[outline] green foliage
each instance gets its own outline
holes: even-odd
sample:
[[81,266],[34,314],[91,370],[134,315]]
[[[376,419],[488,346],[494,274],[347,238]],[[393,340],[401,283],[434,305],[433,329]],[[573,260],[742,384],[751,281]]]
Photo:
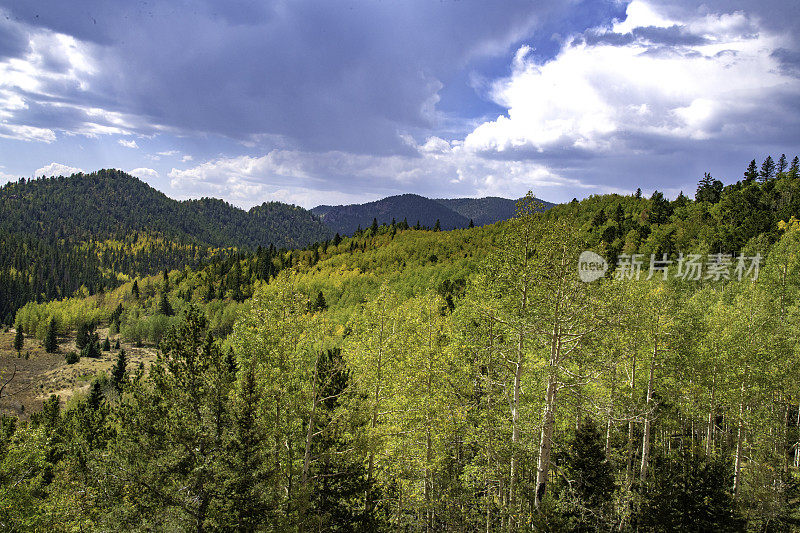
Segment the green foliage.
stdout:
[[[529,196],[515,219],[499,225],[443,232],[414,229],[396,221],[292,251],[263,247],[253,253],[230,253],[202,265],[142,276],[117,288],[94,295],[26,305],[17,313],[17,327],[43,338],[50,328],[64,335],[84,324],[107,325],[131,343],[160,345],[160,356],[150,368],[130,366],[122,349],[108,377],[101,373],[86,394],[75,393],[62,412],[55,398],[25,423],[0,423],[0,519],[26,530],[373,530],[716,531],[791,529],[797,510],[797,365],[800,310],[800,238],[798,182],[788,169],[763,182],[753,180],[723,187],[707,173],[693,201],[682,195],[670,203],[663,195],[597,196],[542,210]],[[622,253],[702,253],[721,249],[763,255],[759,279],[685,282],[673,279],[629,280],[613,276]],[[586,248],[611,258],[610,275],[589,285],[576,276],[577,257]],[[87,350],[99,340],[88,332]],[[175,316],[161,312],[165,301]]]
[[23,329],[21,325],[17,325],[14,340],[13,346],[15,350],[19,353],[24,346],[24,336]]
[[721,531],[729,532],[745,530],[743,520],[738,516],[730,489],[732,485],[732,475],[729,461],[719,458],[705,456],[702,451],[682,448],[655,458],[653,481],[644,487],[641,506],[634,520],[641,531]]
[[45,350],[49,353],[54,353],[58,350],[57,331],[57,327],[56,322],[52,317],[47,323],[46,333],[44,340],[44,346]]
[[117,358],[115,364],[111,370],[111,377],[110,379],[113,386],[120,392],[121,392],[125,383],[127,360],[125,349],[120,349],[117,355]]
[[71,351],[66,354],[65,355],[65,360],[67,364],[73,364],[77,363],[80,359],[80,355],[76,352],[75,351]]
[[615,485],[612,467],[605,454],[602,438],[594,421],[587,417],[578,427],[567,445],[567,450],[562,460],[562,466],[566,482],[563,488],[562,499],[567,508],[563,512],[565,519],[571,523],[570,529],[574,531],[594,531],[606,529],[612,524],[612,508]]

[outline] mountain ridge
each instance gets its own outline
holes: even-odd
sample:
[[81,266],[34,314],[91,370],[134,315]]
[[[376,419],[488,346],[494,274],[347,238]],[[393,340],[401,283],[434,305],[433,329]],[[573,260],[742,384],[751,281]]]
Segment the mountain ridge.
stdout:
[[[389,224],[394,220],[398,222],[405,219],[411,226],[418,222],[423,226],[434,227],[438,219],[441,230],[448,230],[468,227],[471,220],[474,225],[481,226],[509,219],[515,215],[517,200],[495,197],[440,199],[432,199],[416,194],[409,193],[386,197],[376,201],[359,204],[334,205],[320,205],[312,208],[311,212],[320,217],[323,222],[336,232],[345,235],[353,234],[358,227],[367,228],[375,219],[380,224]],[[540,200],[545,210],[556,204]]]

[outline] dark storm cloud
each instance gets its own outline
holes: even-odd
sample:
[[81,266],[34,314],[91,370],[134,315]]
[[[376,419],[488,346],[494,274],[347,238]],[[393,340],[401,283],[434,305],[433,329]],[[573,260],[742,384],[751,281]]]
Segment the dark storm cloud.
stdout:
[[11,22],[9,18],[0,11],[0,60],[13,57],[17,57],[23,54],[28,48],[28,41],[24,32],[19,29],[16,25]]
[[[282,135],[299,148],[385,153],[404,149],[397,135],[400,130],[433,128],[437,125],[435,106],[442,81],[464,66],[471,57],[504,52],[514,42],[530,34],[539,19],[570,7],[558,1],[534,3],[523,0],[511,0],[487,9],[482,2],[312,2],[135,2],[123,1],[81,2],[79,8],[62,1],[34,2],[9,0],[5,4],[11,20],[71,35],[84,42],[94,43],[99,72],[89,78],[90,95],[82,95],[83,105],[94,105],[92,95],[102,95],[104,108],[145,117],[150,122],[188,131],[216,133],[246,140],[260,134]],[[52,68],[58,69],[58,57],[51,56]]]

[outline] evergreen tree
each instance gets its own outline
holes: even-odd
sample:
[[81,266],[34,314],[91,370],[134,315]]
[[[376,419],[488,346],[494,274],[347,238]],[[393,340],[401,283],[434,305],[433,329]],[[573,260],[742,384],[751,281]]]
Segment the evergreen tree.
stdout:
[[336,233],[333,239],[333,245],[336,246],[337,246],[341,243],[342,239],[338,232]]
[[45,350],[49,353],[54,353],[58,350],[57,333],[57,326],[55,320],[51,317],[48,322],[44,344]]
[[111,371],[111,382],[116,389],[121,392],[125,381],[126,368],[127,362],[126,353],[124,349],[121,349],[118,353],[116,362]]
[[162,292],[160,297],[158,310],[161,315],[168,316],[174,316],[174,311],[170,303],[166,292]]
[[24,346],[24,336],[23,329],[21,325],[17,325],[16,332],[13,345],[14,349],[18,352],[18,356]]
[[722,458],[707,457],[701,452],[682,448],[675,452],[657,457],[654,462],[654,473],[649,484],[644,487],[643,501],[636,520],[640,530],[651,531],[738,531],[742,529],[742,521],[736,514],[733,497],[730,491],[732,476],[729,463]]
[[759,177],[756,160],[755,159],[750,162],[747,169],[744,174],[743,178],[745,183],[749,183],[754,181]]
[[665,199],[662,193],[655,190],[650,200],[651,202],[651,209],[649,219],[650,224],[662,224],[667,223],[672,212],[672,208],[668,200]]
[[314,309],[317,311],[322,311],[326,309],[328,307],[322,291],[319,291],[314,304]]
[[759,176],[762,182],[771,179],[775,177],[776,166],[771,156],[767,156],[767,157],[762,164],[761,169]]
[[121,346],[120,343],[119,339],[117,339],[115,343],[114,348],[115,350],[119,350]]
[[93,358],[97,358],[101,356],[101,353],[99,345],[96,339],[91,339],[83,348],[80,353],[81,357]]
[[138,285],[138,281],[134,280],[132,285],[131,292],[132,296],[136,299],[138,300],[140,297],[140,291]]
[[371,227],[371,233],[372,235],[376,235],[378,231],[379,226],[378,225],[377,218],[373,218],[373,221]]
[[110,341],[108,337],[106,337],[102,345],[102,351],[110,351],[111,349]]
[[721,198],[723,189],[723,185],[721,181],[712,178],[710,173],[706,172],[703,179],[699,182],[695,197],[696,201],[701,202],[717,203]]
[[777,175],[783,174],[786,170],[788,165],[787,163],[787,159],[785,154],[781,154],[776,169]]
[[474,223],[473,219],[470,219],[468,227],[470,228],[474,228]]
[[99,380],[95,379],[92,382],[89,393],[87,397],[87,404],[90,408],[94,410],[98,410],[102,403],[104,396],[102,389],[102,386]]
[[608,529],[608,521],[615,485],[611,466],[607,460],[601,435],[593,419],[585,418],[577,429],[569,444],[565,465],[566,478],[570,480],[569,489],[574,496],[576,505],[568,512],[575,521],[575,531],[595,531]]
[[789,170],[789,175],[794,178],[798,176],[799,173],[800,175],[800,159],[796,155],[792,160]]
[[87,322],[82,322],[78,324],[75,341],[77,349],[82,350],[91,340],[91,327]]
[[434,228],[434,231],[439,231],[441,230],[440,221],[437,217]]

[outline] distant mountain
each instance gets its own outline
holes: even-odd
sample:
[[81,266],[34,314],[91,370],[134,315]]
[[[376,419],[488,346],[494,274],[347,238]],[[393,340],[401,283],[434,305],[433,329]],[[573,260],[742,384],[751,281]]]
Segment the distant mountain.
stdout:
[[333,206],[319,206],[312,209],[312,213],[320,217],[324,223],[334,231],[343,235],[353,234],[359,226],[363,228],[369,227],[375,218],[380,223],[391,223],[393,218],[399,223],[405,218],[410,226],[414,226],[418,221],[422,226],[433,227],[438,219],[443,230],[466,227],[469,220],[438,202],[415,194],[405,194],[386,198],[370,203]]
[[8,183],[0,189],[0,233],[23,235],[44,240],[63,239],[74,241],[95,240],[127,235],[133,232],[155,233],[168,238],[216,247],[255,248],[260,245],[292,248],[327,239],[333,236],[331,232],[312,212],[296,206],[272,202],[245,211],[222,200],[208,198],[184,201],[173,200],[135,177],[117,170],[102,170],[94,173]]
[[[436,201],[464,217],[472,220],[476,226],[481,226],[494,223],[512,218],[516,212],[516,204],[517,200],[513,200],[499,197],[486,197],[478,198],[436,199]],[[556,205],[550,202],[539,200],[544,206],[546,210]]]
[[[478,227],[514,217],[516,201],[499,197],[446,199],[431,199],[413,194],[403,194],[368,203],[335,206],[323,205],[314,207],[311,211],[334,231],[343,235],[353,234],[359,226],[365,228],[372,224],[373,219],[377,219],[378,223],[391,223],[392,219],[399,222],[405,219],[412,226],[419,222],[422,226],[433,227],[438,219],[443,230],[468,227],[470,219]],[[542,201],[546,209],[556,204]]]

